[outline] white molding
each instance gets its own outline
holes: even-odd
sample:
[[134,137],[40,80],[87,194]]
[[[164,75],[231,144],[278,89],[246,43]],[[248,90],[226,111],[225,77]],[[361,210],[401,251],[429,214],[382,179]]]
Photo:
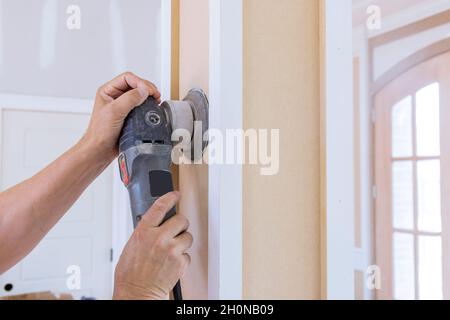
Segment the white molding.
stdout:
[[323,106],[322,123],[325,163],[326,170],[325,177],[325,215],[326,225],[325,248],[326,264],[325,268],[326,276],[326,290],[328,299],[355,299],[354,284],[354,171],[353,104],[353,86],[352,71],[353,65],[351,0],[323,0],[323,25],[322,44],[324,48],[322,64],[322,90]]
[[35,96],[15,94],[0,94],[0,107],[3,109],[8,109],[28,111],[57,112],[87,114],[91,114],[93,106],[93,100],[87,99],[59,98],[43,96]]
[[[242,185],[243,178],[242,165],[213,165],[209,164],[209,225],[208,290],[210,299],[242,299],[242,216],[243,212]],[[243,128],[243,0],[210,0],[210,89],[210,128],[222,130]]]

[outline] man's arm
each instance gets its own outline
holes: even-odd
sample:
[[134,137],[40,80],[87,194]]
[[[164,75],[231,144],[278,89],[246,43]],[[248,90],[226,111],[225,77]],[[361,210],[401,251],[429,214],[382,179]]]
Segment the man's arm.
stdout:
[[153,84],[130,73],[126,73],[118,77],[101,87],[97,93],[91,122],[85,135],[77,144],[58,159],[36,175],[28,180],[0,194],[0,274],[12,267],[32,250],[49,231],[62,217],[87,187],[111,162],[117,156],[118,150],[117,142],[125,118],[133,108],[143,103],[150,94],[156,99],[160,99],[160,94]]

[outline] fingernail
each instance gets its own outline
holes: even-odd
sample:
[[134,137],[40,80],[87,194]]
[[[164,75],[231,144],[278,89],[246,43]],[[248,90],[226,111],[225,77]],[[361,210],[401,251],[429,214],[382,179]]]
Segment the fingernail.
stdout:
[[142,98],[147,98],[149,94],[148,89],[144,87],[140,86],[139,85],[137,89],[139,93]]
[[178,191],[174,191],[174,193],[177,197],[181,197],[181,193]]

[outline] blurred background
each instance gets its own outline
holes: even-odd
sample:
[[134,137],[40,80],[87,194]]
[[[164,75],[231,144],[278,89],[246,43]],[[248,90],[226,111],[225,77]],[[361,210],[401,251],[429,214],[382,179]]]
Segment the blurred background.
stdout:
[[[353,0],[353,51],[355,138],[355,168],[356,172],[355,235],[356,256],[355,289],[356,297],[360,299],[450,299],[450,204],[448,195],[450,191],[450,141],[449,137],[450,99],[450,2],[435,0],[401,0],[396,1],[380,0]],[[380,290],[372,290],[366,283],[367,268],[371,263],[379,267],[381,278],[378,284]]]

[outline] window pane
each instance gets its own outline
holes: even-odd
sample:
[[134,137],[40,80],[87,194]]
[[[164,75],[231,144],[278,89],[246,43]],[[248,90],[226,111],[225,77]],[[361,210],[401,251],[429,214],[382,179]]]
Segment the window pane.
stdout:
[[412,136],[412,100],[411,96],[408,96],[393,107],[392,112],[392,155],[394,158],[403,157],[410,157],[413,155]]
[[393,255],[394,277],[394,298],[400,300],[411,300],[415,299],[415,280],[414,239],[413,235],[398,233],[394,233],[393,240]]
[[414,220],[413,183],[413,164],[409,161],[400,161],[398,162],[394,162],[393,167],[392,181],[393,185],[392,189],[393,217],[393,224],[395,229],[402,229],[413,230],[414,226]]
[[419,264],[418,268],[419,276],[419,298],[422,300],[438,300],[443,299],[442,267],[442,242],[441,237],[435,236],[419,236]]
[[416,97],[416,115],[417,137],[417,156],[438,156],[440,153],[440,108],[439,85],[437,82],[418,91]]
[[440,175],[440,160],[434,160],[432,161],[420,161],[417,163],[418,189],[418,222],[419,230],[431,232],[441,232],[441,198]]

